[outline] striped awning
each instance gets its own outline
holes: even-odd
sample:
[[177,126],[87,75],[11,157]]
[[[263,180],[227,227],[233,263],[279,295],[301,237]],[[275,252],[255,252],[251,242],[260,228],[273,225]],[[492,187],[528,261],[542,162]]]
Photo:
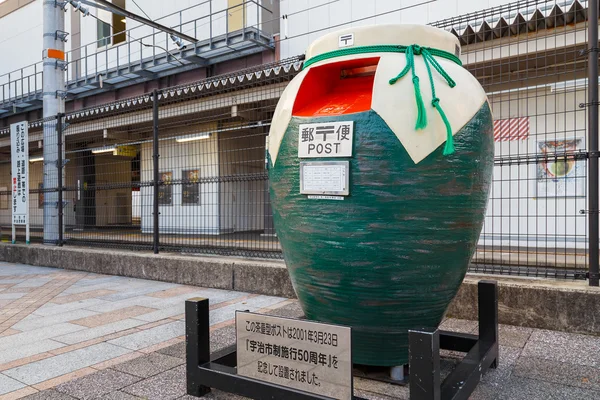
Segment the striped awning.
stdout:
[[496,142],[520,140],[524,140],[528,138],[530,126],[529,125],[529,117],[520,117],[516,118],[512,118],[496,120],[494,122],[494,141]]

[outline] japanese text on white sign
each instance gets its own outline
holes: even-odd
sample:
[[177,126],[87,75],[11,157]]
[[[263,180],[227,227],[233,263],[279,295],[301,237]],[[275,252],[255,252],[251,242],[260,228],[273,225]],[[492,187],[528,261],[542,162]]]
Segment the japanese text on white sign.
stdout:
[[236,312],[237,347],[237,373],[241,375],[338,399],[352,399],[351,328],[299,320],[275,317],[244,312]]
[[11,150],[12,180],[11,184],[12,192],[12,209],[13,225],[26,225],[28,217],[29,184],[28,183],[29,167],[28,130],[28,123],[26,121],[11,125]]
[[299,124],[298,158],[343,157],[352,157],[353,147],[353,121],[345,121],[341,122],[335,122],[308,124]]
[[349,195],[349,161],[326,161],[324,162],[300,162],[300,194],[306,194],[337,195]]

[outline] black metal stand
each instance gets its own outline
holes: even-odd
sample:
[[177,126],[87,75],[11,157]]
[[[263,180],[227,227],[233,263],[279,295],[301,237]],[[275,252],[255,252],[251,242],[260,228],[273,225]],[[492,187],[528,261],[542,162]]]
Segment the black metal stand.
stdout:
[[[479,336],[475,335],[424,329],[409,331],[410,365],[410,400],[451,400],[468,399],[487,369],[496,367],[498,358],[498,314],[497,285],[495,281],[480,281],[478,286],[479,294]],[[210,356],[210,343],[209,304],[208,299],[195,298],[186,301],[186,329],[187,393],[192,396],[201,397],[210,392],[211,388],[256,399],[317,400],[331,400],[330,398],[238,375],[236,369],[237,357],[235,344]],[[468,353],[464,359],[440,385],[440,349],[454,350]],[[353,400],[365,400],[355,396]]]
[[[409,378],[410,400],[451,400],[468,399],[474,390],[487,369],[497,367],[499,354],[498,339],[498,296],[497,283],[493,281],[479,281],[478,286],[478,300],[479,336],[468,334],[426,329],[409,331],[409,347],[410,351],[409,368],[410,374]],[[467,352],[465,357],[440,385],[440,349]]]

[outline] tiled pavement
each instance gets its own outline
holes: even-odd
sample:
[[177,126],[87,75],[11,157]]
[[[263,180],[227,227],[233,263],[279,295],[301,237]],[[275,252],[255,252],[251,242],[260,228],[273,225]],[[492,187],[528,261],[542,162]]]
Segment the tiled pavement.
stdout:
[[[181,353],[174,357],[155,352],[166,347],[179,344],[184,340],[184,300],[193,297],[208,297],[211,305],[211,325],[213,330],[232,326],[235,310],[242,309],[262,312],[288,305],[291,301],[282,298],[187,286],[137,279],[4,263],[0,262],[0,400],[21,398],[33,394],[41,399],[72,398],[44,389],[70,387],[62,384],[85,376],[87,384],[73,391],[77,398],[95,398],[103,392],[129,387],[132,394],[143,398],[144,385],[140,380],[178,367],[182,364]],[[115,367],[126,360],[132,363]],[[169,374],[175,374],[180,370],[176,369]],[[96,388],[94,382],[101,386]]]
[[[0,321],[3,331],[0,335],[0,400],[23,398],[34,400],[110,399],[115,400],[193,400],[185,392],[183,307],[185,299],[198,296],[209,297],[211,301],[211,346],[214,351],[233,343],[235,338],[233,320],[235,309],[248,309],[278,315],[297,317],[302,314],[297,302],[278,298],[133,279],[0,263]],[[500,326],[501,359],[499,368],[488,373],[471,398],[475,400],[600,399],[600,338],[588,336],[508,326]],[[409,399],[406,388],[355,378],[355,394],[371,399]],[[443,329],[472,332],[477,330],[476,322],[450,319],[443,323]],[[441,369],[446,373],[452,369],[457,355],[447,352]],[[236,396],[215,391],[204,398],[211,399],[242,399]]]

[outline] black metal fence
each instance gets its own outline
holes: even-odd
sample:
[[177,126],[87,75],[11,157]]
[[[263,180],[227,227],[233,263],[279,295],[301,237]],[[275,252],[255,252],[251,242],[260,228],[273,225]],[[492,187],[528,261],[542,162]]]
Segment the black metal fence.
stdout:
[[[64,201],[64,243],[155,250],[278,258],[282,255],[272,224],[265,160],[265,141],[277,101],[288,82],[300,70],[301,59],[293,59],[210,79],[72,113],[56,120],[64,135],[64,182],[61,188],[41,188],[43,163],[31,163],[32,235],[41,241],[44,197],[60,191]],[[588,176],[588,162],[599,154],[590,149],[588,138],[588,112],[598,113],[588,100],[588,47],[588,20],[587,2],[570,1],[525,1],[435,23],[437,27],[451,31],[461,40],[463,65],[483,84],[494,112],[496,149],[493,185],[484,227],[470,271],[477,272],[577,279],[586,279],[589,265],[590,227],[597,223],[597,207],[587,207],[591,189],[597,191],[597,176]],[[0,217],[6,210],[10,171],[0,170]],[[0,221],[4,239],[10,226],[4,215]],[[31,123],[34,134],[41,129],[43,123]],[[33,142],[32,158],[42,151]],[[597,51],[591,55],[597,64]],[[595,178],[596,188],[589,186]]]
[[[463,64],[480,82],[488,94],[495,121],[495,163],[493,183],[486,219],[471,271],[548,277],[585,278],[588,269],[589,213],[587,202],[590,192],[589,179],[597,181],[597,177],[588,176],[590,149],[588,141],[588,36],[588,2],[542,0],[517,2],[471,14],[441,21],[433,25],[453,32],[461,40]],[[597,16],[591,25],[597,27]],[[597,104],[592,110],[597,114]]]

